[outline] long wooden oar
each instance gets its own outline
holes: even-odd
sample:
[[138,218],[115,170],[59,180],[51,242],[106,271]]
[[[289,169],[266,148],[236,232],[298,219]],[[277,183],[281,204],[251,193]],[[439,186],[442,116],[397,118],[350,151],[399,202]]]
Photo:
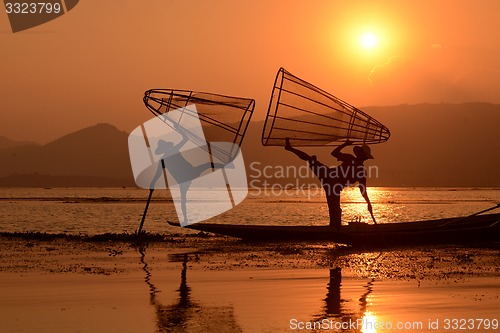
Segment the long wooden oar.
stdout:
[[440,225],[438,226],[440,227],[444,226],[464,220],[478,215],[486,212],[500,208],[500,203],[497,203],[496,206],[477,212],[468,216],[463,217],[447,222]]
[[152,196],[154,189],[150,189],[149,195],[147,201],[144,212],[142,218],[137,234],[140,235],[142,231],[143,227],[146,217],[148,209]]

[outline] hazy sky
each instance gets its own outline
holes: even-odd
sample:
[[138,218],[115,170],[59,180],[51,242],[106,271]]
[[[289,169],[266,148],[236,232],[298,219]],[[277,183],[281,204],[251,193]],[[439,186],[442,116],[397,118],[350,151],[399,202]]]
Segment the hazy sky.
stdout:
[[[359,107],[371,105],[390,105],[403,103],[484,101],[500,104],[500,19],[500,0],[399,1],[282,1],[148,0],[82,0],[73,10],[54,21],[23,32],[12,34],[2,2],[0,16],[0,38],[1,52],[0,73],[0,134],[16,140],[33,140],[44,143],[80,128],[107,121],[128,132],[151,116],[142,103],[143,91],[152,88],[171,88],[196,90],[257,99],[255,119],[262,119],[266,113],[272,85],[277,69],[282,66],[292,73]],[[372,33],[377,41],[372,48],[363,46],[359,41],[364,33]]]

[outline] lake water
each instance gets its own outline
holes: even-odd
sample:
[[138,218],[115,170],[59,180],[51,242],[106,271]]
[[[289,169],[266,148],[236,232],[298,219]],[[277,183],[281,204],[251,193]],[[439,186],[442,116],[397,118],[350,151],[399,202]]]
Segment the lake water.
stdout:
[[[148,190],[136,189],[55,188],[51,189],[29,188],[0,188],[0,232],[38,232],[75,234],[132,233],[136,231],[141,220],[148,194]],[[500,201],[500,188],[368,188],[369,193],[378,222],[385,223],[420,220],[468,215],[490,207]],[[328,225],[328,210],[323,193],[317,191],[291,190],[274,193],[270,190],[252,190],[244,201],[234,209],[214,218],[209,222],[226,223],[295,225]],[[174,206],[166,190],[158,190],[154,193],[152,203],[149,208],[145,228],[148,232],[163,233],[179,232],[178,229],[168,226],[167,220],[178,221]],[[343,223],[359,218],[371,222],[364,200],[360,195],[358,189],[346,189],[342,194]]]
[[[52,243],[21,240],[5,236],[2,264],[11,270],[0,273],[0,332],[7,332],[255,332],[415,332],[498,332],[500,290],[497,248],[468,248],[444,247],[385,251],[378,253],[343,252],[327,244],[268,246],[207,239],[215,245],[205,250],[194,240],[190,249],[174,244],[149,248],[145,252],[112,242],[89,244],[65,240]],[[133,233],[138,227],[148,194],[148,190],[130,189],[48,189],[0,188],[0,232],[38,232],[74,234]],[[378,222],[387,223],[467,215],[494,206],[500,199],[500,188],[368,188]],[[294,191],[279,194],[254,190],[238,207],[212,220],[222,223],[327,225],[328,215],[325,199],[321,193]],[[174,205],[165,191],[155,191],[144,230],[159,233],[179,233],[185,230],[166,225],[166,220],[176,220]],[[370,222],[366,206],[357,189],[343,192],[342,203],[345,222],[361,217]],[[101,267],[128,267],[128,272],[109,275],[93,274]],[[109,250],[121,245],[124,253],[112,257]],[[302,260],[315,266],[301,265]]]
[[211,271],[189,270],[189,264],[177,269],[161,269],[162,264],[147,265],[149,257],[142,260],[144,272],[107,276],[68,274],[25,274],[14,276],[7,273],[0,274],[0,289],[2,293],[0,329],[4,332],[131,332],[156,332],[213,333],[238,332],[261,333],[302,332],[346,332],[369,333],[398,332],[499,332],[498,302],[500,294],[498,277],[473,277],[463,276],[456,279],[410,281],[361,278],[344,273],[340,268],[322,269]]

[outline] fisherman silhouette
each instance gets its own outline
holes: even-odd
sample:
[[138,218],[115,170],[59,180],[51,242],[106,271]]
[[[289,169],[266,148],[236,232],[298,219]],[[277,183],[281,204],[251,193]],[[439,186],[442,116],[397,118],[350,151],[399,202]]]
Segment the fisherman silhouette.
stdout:
[[328,206],[330,219],[330,226],[334,227],[339,231],[341,226],[341,219],[342,211],[340,207],[340,195],[345,186],[351,186],[358,182],[361,194],[368,204],[368,210],[373,218],[373,212],[371,203],[366,190],[366,170],[363,163],[368,159],[373,159],[370,148],[366,145],[358,146],[354,146],[353,151],[355,156],[341,152],[345,147],[353,144],[349,140],[337,147],[330,154],[342,163],[338,166],[334,167],[329,167],[318,161],[316,155],[309,155],[302,151],[292,147],[288,138],[286,138],[285,149],[294,153],[301,159],[307,161],[312,171],[320,181],[325,191]]
[[[192,181],[200,176],[204,172],[209,169],[215,169],[224,168],[226,165],[218,163],[213,163],[209,162],[196,166],[194,166],[184,158],[180,150],[189,140],[189,138],[182,127],[173,121],[173,125],[177,132],[182,135],[182,139],[179,143],[175,144],[172,142],[161,139],[158,142],[155,152],[156,155],[162,155],[156,173],[153,178],[150,185],[150,189],[154,189],[156,183],[163,173],[163,169],[167,169],[169,173],[175,181],[175,184],[169,183],[170,187],[178,183],[181,197],[181,208],[183,215],[184,223],[188,223],[188,217],[186,204],[187,202],[187,191],[188,191]],[[230,168],[235,166],[229,165]]]

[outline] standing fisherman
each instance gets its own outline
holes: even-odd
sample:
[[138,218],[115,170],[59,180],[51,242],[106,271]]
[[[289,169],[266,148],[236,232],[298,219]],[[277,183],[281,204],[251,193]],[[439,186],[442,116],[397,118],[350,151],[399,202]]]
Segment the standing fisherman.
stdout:
[[368,204],[368,210],[372,216],[374,222],[372,206],[366,190],[366,170],[363,163],[368,159],[372,159],[371,150],[367,145],[357,146],[353,148],[354,155],[341,152],[343,148],[353,143],[348,141],[333,150],[330,154],[342,163],[338,166],[334,167],[329,167],[318,161],[315,155],[309,155],[302,151],[292,147],[288,138],[286,138],[285,149],[294,153],[301,159],[307,161],[312,171],[320,181],[325,191],[329,211],[330,221],[330,226],[334,227],[339,231],[341,226],[341,219],[342,211],[340,207],[340,195],[344,187],[353,185],[358,182],[361,194]]

